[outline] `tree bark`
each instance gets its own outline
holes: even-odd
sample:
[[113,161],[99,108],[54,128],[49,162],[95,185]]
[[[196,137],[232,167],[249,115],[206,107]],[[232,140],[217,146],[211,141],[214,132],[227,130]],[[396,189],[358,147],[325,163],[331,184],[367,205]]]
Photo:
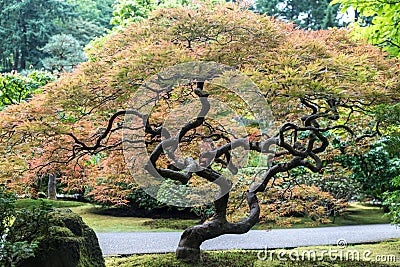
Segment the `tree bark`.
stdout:
[[56,175],[50,174],[49,173],[48,190],[48,199],[55,200],[57,199],[56,194]]
[[226,219],[226,210],[229,197],[229,193],[214,202],[215,206],[215,215],[212,220],[204,224],[191,227],[185,230],[182,235],[176,252],[177,259],[189,263],[197,263],[200,259],[200,246],[204,241],[226,234],[242,234],[247,232],[259,221],[260,209],[255,192],[247,191],[247,201],[250,208],[250,214],[245,220],[237,223],[229,223]]
[[20,59],[19,52],[19,48],[16,48],[14,52],[14,59],[13,66],[13,70],[18,70],[19,68],[19,57]]

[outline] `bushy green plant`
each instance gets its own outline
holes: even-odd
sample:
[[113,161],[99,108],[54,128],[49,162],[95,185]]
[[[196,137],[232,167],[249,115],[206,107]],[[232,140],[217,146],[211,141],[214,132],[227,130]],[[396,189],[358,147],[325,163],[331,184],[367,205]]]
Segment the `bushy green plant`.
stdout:
[[386,145],[385,150],[394,155],[400,156],[400,103],[392,105],[382,105],[378,106],[376,110],[376,114],[377,118],[381,121],[381,128],[384,132],[387,137],[385,140]]
[[[38,225],[40,225],[46,222],[46,215],[50,209],[50,205],[43,203],[38,207],[33,207],[29,209],[16,209],[15,203],[16,197],[13,193],[5,191],[2,187],[0,190],[0,266],[10,267],[15,266],[21,261],[34,255],[35,250],[37,247],[37,242],[30,242],[26,240],[28,236],[36,230]],[[29,220],[33,223],[28,226],[29,231],[22,233],[18,232],[19,229],[11,226],[17,223],[24,223]],[[10,238],[10,236],[16,237],[18,238]]]
[[[314,185],[321,189],[323,192],[327,192],[331,194],[335,199],[343,199],[347,201],[352,200],[358,200],[363,197],[362,191],[361,189],[362,185],[357,181],[350,176],[346,170],[335,165],[330,165],[325,168],[324,173],[311,173],[303,168],[299,168],[297,173],[296,182],[299,184],[304,184],[308,186],[312,186]],[[290,174],[294,175],[293,173]]]
[[15,195],[9,192],[4,191],[4,189],[0,187],[0,213],[1,217],[0,222],[0,237],[2,238],[4,234],[6,234],[8,228],[12,221],[12,219],[15,215],[15,202],[16,198]]
[[4,108],[5,106],[13,104],[17,104],[29,98],[42,86],[55,79],[51,74],[47,72],[39,71],[35,70],[25,74],[25,75],[15,72],[1,74],[0,79],[0,109]]
[[[389,209],[389,213],[388,213],[393,223],[396,224],[400,225],[400,190],[394,190],[396,191],[388,192],[384,193],[384,200],[383,204]],[[400,188],[400,175],[399,175],[392,180],[392,185],[397,187]]]
[[185,206],[185,198],[188,192],[188,190],[190,190],[188,185],[180,185],[172,180],[168,179],[166,179],[162,184],[160,187],[159,191],[157,193],[157,197],[161,202],[168,203],[174,202],[177,206]]
[[338,156],[337,159],[342,165],[352,171],[351,178],[360,183],[363,191],[368,196],[381,200],[385,192],[396,190],[397,186],[391,182],[393,178],[397,176],[400,171],[400,161],[398,157],[398,153],[393,153],[387,150],[387,139],[381,139],[380,141],[370,146],[370,150],[366,153],[362,152],[353,155],[349,154]]
[[129,205],[133,207],[137,207],[147,209],[145,210],[150,210],[164,205],[165,204],[159,202],[159,201],[152,197],[143,190],[143,189],[136,185],[130,185],[131,190],[129,194],[127,196],[127,200],[129,201]]

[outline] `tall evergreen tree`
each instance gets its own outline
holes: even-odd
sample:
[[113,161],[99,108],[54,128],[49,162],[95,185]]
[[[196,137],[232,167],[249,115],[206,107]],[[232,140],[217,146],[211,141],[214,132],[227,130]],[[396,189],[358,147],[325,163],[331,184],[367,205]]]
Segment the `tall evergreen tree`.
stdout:
[[285,21],[291,21],[303,28],[316,30],[330,28],[328,27],[340,26],[340,22],[337,17],[338,13],[339,5],[329,6],[330,0],[256,0],[256,10],[261,13],[280,18]]
[[[114,0],[67,0],[67,3],[74,6],[77,14],[80,20],[86,21],[85,25],[86,24],[90,23],[100,28],[103,32],[107,29],[111,29],[111,25],[110,22],[112,17]],[[71,32],[63,32],[66,34],[70,34],[75,35]],[[78,21],[74,26],[81,25]]]
[[0,71],[5,71],[26,69],[30,66],[37,68],[42,66],[41,60],[46,56],[46,52],[40,49],[48,43],[51,36],[63,33],[72,35],[76,39],[77,39],[82,47],[95,37],[104,34],[109,27],[109,22],[111,18],[113,0],[69,0],[65,1],[57,0],[2,0],[0,3]]
[[44,46],[50,36],[59,31],[59,26],[67,17],[72,15],[72,7],[63,1],[55,0],[4,0],[0,2],[0,46],[3,48],[1,52],[3,69],[11,68],[17,70],[25,69],[31,65],[35,66],[40,65],[40,59],[42,52],[39,48]]

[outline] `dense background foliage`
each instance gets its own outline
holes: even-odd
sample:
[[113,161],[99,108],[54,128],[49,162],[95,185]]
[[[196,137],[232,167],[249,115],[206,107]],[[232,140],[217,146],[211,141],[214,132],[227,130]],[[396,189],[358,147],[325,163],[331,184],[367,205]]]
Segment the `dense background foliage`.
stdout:
[[80,45],[80,49],[96,36],[100,36],[105,33],[107,28],[110,28],[109,23],[111,18],[112,0],[91,0],[79,1],[71,0],[65,1],[51,0],[47,1],[39,0],[5,0],[0,3],[0,71],[23,70],[31,67],[38,68],[43,66],[41,60],[50,54],[42,49],[49,42],[54,42],[51,37],[61,33],[71,35]]
[[279,18],[287,22],[293,22],[303,28],[315,30],[328,28],[343,25],[344,23],[340,21],[339,10],[339,6],[338,4],[331,6],[329,0],[292,0],[288,1],[276,0],[269,1],[263,0],[255,0],[255,8],[258,12]]
[[399,22],[400,2],[395,0],[375,0],[371,1],[367,0],[356,1],[350,0],[335,0],[331,2],[334,4],[341,3],[343,12],[350,9],[353,9],[355,13],[354,34],[359,38],[366,38],[369,42],[382,48],[390,54],[394,56],[399,56],[400,50]]
[[[68,161],[68,152],[64,155],[60,150],[72,145],[70,131],[83,140],[90,142],[99,134],[114,111],[124,108],[125,102],[145,79],[164,67],[193,60],[212,60],[232,66],[249,75],[277,108],[275,114],[278,121],[295,118],[296,111],[288,112],[289,103],[282,95],[292,97],[312,91],[327,93],[355,95],[368,98],[379,97],[388,89],[394,100],[398,92],[398,60],[384,58],[388,55],[360,41],[353,41],[347,30],[301,31],[297,27],[313,30],[344,25],[338,10],[340,5],[343,10],[355,9],[356,22],[352,34],[359,38],[365,38],[393,56],[399,55],[398,22],[399,3],[395,1],[335,1],[330,5],[325,1],[257,1],[250,9],[258,13],[275,16],[276,20],[241,11],[236,7],[210,9],[217,2],[200,5],[191,1],[92,0],[78,1],[58,1],[22,0],[0,2],[0,71],[4,72],[0,78],[0,105],[2,120],[0,130],[2,160],[0,166],[2,183],[20,194],[27,193],[33,196],[45,189],[48,174],[55,174],[60,182],[57,189],[85,194],[92,201],[110,204],[134,203],[140,207],[152,208],[159,204],[147,197],[126,172],[120,151],[102,151],[93,155],[86,154],[66,165],[53,163]],[[312,199],[327,208],[337,200],[365,196],[385,200],[395,219],[399,209],[398,159],[399,135],[399,105],[387,103],[367,109],[366,113],[380,120],[383,138],[359,144],[359,150],[353,150],[350,142],[338,143],[327,154],[325,172],[318,175],[300,171],[290,174],[302,187],[281,180],[264,198],[265,210],[271,210],[271,199],[278,200],[289,186],[295,194],[302,195],[307,191],[320,196]],[[282,203],[282,214],[309,213],[304,207],[314,202],[299,204],[296,209],[287,198]],[[55,79],[48,73],[28,70],[43,67],[61,76],[58,81],[46,87],[40,87]],[[360,122],[360,129],[370,126],[358,112],[352,119],[355,124]],[[89,61],[76,68],[73,75],[61,75],[65,71],[71,71],[88,57]],[[250,35],[241,26],[253,27],[257,34]],[[295,25],[282,24],[277,20],[292,21]],[[117,142],[118,134],[109,139],[109,143]],[[87,54],[83,55],[83,48],[90,42],[86,48]],[[239,189],[237,193],[238,200],[242,194]],[[274,214],[263,217],[275,218]]]
[[[120,33],[116,32],[104,38],[101,42],[93,43],[87,54],[89,61],[82,64],[71,74],[62,75],[58,81],[45,87],[44,93],[36,96],[30,102],[10,106],[2,113],[3,119],[1,123],[2,151],[6,158],[2,163],[2,180],[16,192],[37,194],[37,182],[45,175],[50,173],[56,175],[65,188],[73,192],[85,193],[95,201],[118,204],[127,203],[132,197],[139,201],[143,198],[126,170],[121,149],[105,149],[94,154],[88,153],[73,158],[70,149],[74,141],[70,133],[88,144],[101,133],[112,113],[126,107],[126,102],[146,78],[164,68],[182,62],[205,60],[215,61],[235,67],[253,79],[274,107],[274,115],[277,123],[287,120],[298,120],[301,107],[294,106],[291,100],[302,94],[331,94],[342,97],[356,96],[362,99],[375,99],[380,102],[391,96],[395,99],[398,93],[398,62],[394,59],[386,59],[380,50],[361,42],[351,40],[347,30],[337,30],[303,31],[278,21],[230,6],[216,6],[212,8],[206,6],[193,9],[176,8],[156,11],[149,20],[142,21],[134,19]],[[272,194],[287,208],[275,210],[282,215],[294,213],[297,206],[297,212],[309,214],[315,204],[324,207],[325,203],[335,202],[335,192],[323,192],[313,187],[317,182],[304,181],[305,186],[292,188],[293,194],[285,194],[287,185],[283,180],[265,196],[265,205],[271,204]],[[362,118],[375,113],[374,106],[367,106],[365,113],[360,110],[354,112],[348,121],[355,125],[360,133],[366,133],[372,126]],[[328,160],[339,154],[341,149],[350,156],[369,147],[369,143],[358,143],[356,152],[351,146],[329,150],[326,156]],[[120,135],[117,130],[103,146],[108,147],[119,142]],[[306,191],[315,195],[309,203],[300,204]],[[288,198],[298,199],[295,206]],[[276,215],[265,215],[268,220]],[[264,210],[272,210],[270,206]]]

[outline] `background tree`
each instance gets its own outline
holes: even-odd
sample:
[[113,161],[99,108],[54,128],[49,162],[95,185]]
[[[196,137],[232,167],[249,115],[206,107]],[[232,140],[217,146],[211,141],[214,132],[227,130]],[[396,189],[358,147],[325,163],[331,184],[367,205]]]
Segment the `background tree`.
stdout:
[[5,0],[0,3],[0,41],[1,71],[19,70],[26,69],[31,66],[38,68],[42,67],[41,60],[46,55],[39,49],[46,45],[50,37],[61,33],[70,34],[76,38],[80,43],[82,47],[95,37],[100,36],[106,32],[111,14],[111,0],[105,1],[88,1],[28,0],[23,0],[13,1]]
[[148,17],[150,12],[156,8],[158,3],[157,1],[149,0],[117,0],[114,6],[113,16],[110,24],[125,26],[130,23],[134,21],[139,21],[144,19]]
[[44,67],[49,70],[58,72],[71,71],[78,63],[82,62],[86,59],[81,47],[78,41],[73,36],[64,34],[60,34],[52,36],[47,44],[41,49],[50,56],[43,59],[42,62]]
[[377,108],[377,118],[382,121],[382,125],[383,131],[386,137],[385,142],[385,149],[392,155],[398,155],[400,148],[400,103],[396,103],[392,105],[382,105]]
[[388,167],[388,169],[392,170],[396,176],[391,181],[391,185],[393,188],[397,188],[397,190],[386,192],[384,194],[384,204],[390,210],[389,214],[391,218],[393,223],[400,225],[400,178],[399,174],[400,164],[400,105],[397,103],[393,105],[388,105],[380,106],[377,113],[377,117],[381,119],[383,128],[386,135],[384,150],[390,155],[391,159],[390,158],[391,163]]
[[334,0],[331,4],[336,4],[340,3],[342,7],[342,11],[344,12],[350,8],[354,9],[356,13],[356,20],[354,23],[354,33],[359,38],[367,39],[369,42],[382,48],[390,54],[394,56],[400,56],[400,37],[399,33],[400,27],[400,19],[398,14],[400,9],[400,2],[395,0],[379,0],[369,1],[363,0],[359,1],[347,0]]
[[19,1],[6,1],[1,1],[0,8],[0,28],[1,26],[0,36],[2,51],[3,65],[6,64],[6,58],[12,62],[12,66],[3,66],[10,67],[15,70],[25,69],[31,65],[36,66],[40,66],[41,51],[37,48],[43,47],[51,34],[58,32],[57,23],[61,23],[66,18],[72,15],[72,7],[62,1],[51,0],[49,1],[35,0]]
[[400,168],[399,153],[390,152],[386,150],[387,140],[379,140],[381,141],[371,145],[368,152],[356,153],[353,155],[342,155],[337,157],[337,160],[342,163],[343,166],[348,168],[352,171],[350,177],[356,181],[361,185],[363,193],[372,198],[381,201],[385,192],[390,192],[395,190],[396,188],[391,182],[400,172]]
[[300,168],[292,172],[292,175],[296,177],[295,181],[300,184],[304,184],[310,186],[316,186],[324,192],[330,193],[334,199],[350,201],[351,200],[363,200],[364,196],[364,192],[362,189],[362,184],[358,181],[352,177],[352,171],[344,167],[337,162],[332,162],[325,165],[323,173],[314,173],[310,174],[305,168]]
[[[7,185],[18,191],[35,182],[38,176],[47,173],[55,174],[71,190],[83,191],[87,188],[100,199],[114,203],[122,203],[135,186],[127,167],[139,166],[134,174],[136,179],[152,173],[159,178],[159,184],[145,184],[145,188],[155,195],[172,183],[185,188],[208,183],[214,186],[210,193],[226,192],[214,202],[215,212],[213,217],[204,224],[187,229],[182,236],[177,253],[180,259],[191,261],[198,259],[200,246],[203,241],[227,233],[244,233],[273,209],[274,203],[268,202],[270,192],[288,196],[277,200],[294,205],[307,200],[301,187],[294,188],[293,192],[275,187],[281,179],[292,180],[295,176],[289,174],[299,167],[307,168],[309,173],[322,171],[324,166],[342,152],[353,154],[369,147],[366,137],[374,137],[380,126],[376,106],[380,104],[395,103],[399,100],[399,60],[385,59],[380,50],[364,43],[351,40],[347,30],[304,31],[270,18],[242,10],[235,5],[199,6],[195,8],[156,10],[148,20],[133,23],[120,32],[112,35],[88,53],[90,60],[80,65],[73,73],[63,75],[58,81],[47,86],[44,93],[33,98],[30,102],[8,107],[1,115],[0,125],[1,149],[9,154],[2,167],[9,170]],[[268,132],[260,132],[256,116],[246,108],[246,104],[229,88],[241,89],[245,85],[236,80],[232,70],[219,69],[217,80],[228,87],[216,86],[212,79],[197,80],[193,78],[175,86],[168,84],[169,76],[155,75],[177,64],[201,61],[223,64],[251,79],[272,108],[270,115],[273,119]],[[227,212],[231,193],[226,193],[238,177],[246,178],[241,161],[230,161],[239,149],[263,156],[269,163],[246,183],[246,190],[236,210],[242,215],[228,221]],[[123,145],[128,143],[142,145],[151,156],[144,166],[124,158]],[[153,106],[148,115],[138,108],[134,110],[128,100],[133,99],[138,103],[137,93],[147,93]],[[162,132],[162,125],[173,116],[180,132]],[[145,81],[151,77],[167,84],[165,88],[146,87]],[[231,108],[232,112],[218,114],[214,100],[225,103]],[[123,124],[126,114],[140,119],[138,125],[127,127]],[[331,146],[335,135],[347,142],[345,147]],[[317,197],[321,192],[314,188],[309,199],[316,204],[323,198]],[[186,115],[192,105],[197,105],[198,110],[192,120]],[[173,143],[179,143],[181,153],[178,158],[174,153]],[[238,121],[238,116],[244,118],[234,127],[228,127],[225,123]],[[145,140],[136,137],[134,131],[145,131]],[[123,138],[123,131],[133,131],[132,138]],[[164,199],[174,200],[174,192],[170,191],[170,196]],[[214,147],[203,143],[208,140],[214,142]],[[325,211],[325,207],[319,206],[315,210]],[[241,127],[243,131],[238,135],[235,130]],[[254,106],[259,97],[248,104]]]
[[77,14],[69,18],[66,22],[61,25],[61,33],[71,35],[78,40],[81,46],[83,47],[89,43],[94,38],[103,36],[105,34],[112,28],[110,23],[112,16],[114,0],[85,0],[83,1],[71,0],[66,1],[75,8],[74,9]]
[[315,30],[320,29],[326,29],[330,27],[341,26],[342,24],[338,16],[339,10],[338,12],[339,5],[329,5],[330,0],[314,0],[310,1],[306,0],[291,0],[287,1],[277,0],[255,0],[256,11],[281,19],[287,22],[293,21],[297,25],[305,29],[311,29]]
[[[385,200],[383,204],[389,209],[389,215],[391,219],[394,224],[400,225],[400,209],[399,205],[400,201],[400,190],[394,190],[396,191],[387,192],[384,194]],[[391,182],[393,187],[395,187],[400,188],[400,176],[396,176]]]
[[76,7],[76,12],[78,12],[81,18],[91,22],[96,23],[99,27],[111,29],[110,21],[112,16],[114,0],[67,0],[67,2]]

